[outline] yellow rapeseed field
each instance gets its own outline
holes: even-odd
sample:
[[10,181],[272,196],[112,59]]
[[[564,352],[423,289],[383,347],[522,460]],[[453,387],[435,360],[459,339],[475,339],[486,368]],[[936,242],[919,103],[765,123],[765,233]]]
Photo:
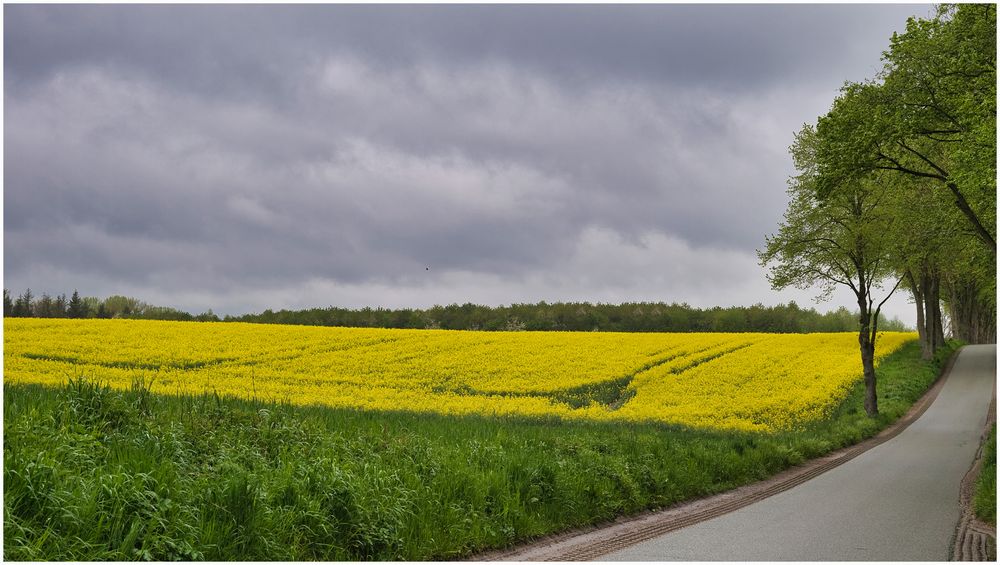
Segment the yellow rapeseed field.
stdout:
[[[776,431],[826,416],[862,375],[856,334],[797,334],[501,332],[335,328],[249,324],[103,320],[4,319],[4,382],[55,385],[81,376],[124,389],[139,377],[157,392],[169,394],[209,393],[368,410],[397,410],[458,415],[509,415],[604,421],[651,421],[721,429]],[[877,355],[885,356],[916,336],[910,333],[884,333],[879,336]]]

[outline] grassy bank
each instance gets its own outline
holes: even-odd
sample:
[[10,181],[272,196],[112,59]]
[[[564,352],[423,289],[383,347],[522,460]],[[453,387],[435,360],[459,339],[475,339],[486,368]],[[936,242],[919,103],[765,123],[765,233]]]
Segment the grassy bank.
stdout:
[[913,342],[884,360],[879,371],[881,417],[873,421],[864,415],[860,385],[829,419],[793,432],[766,434],[699,431],[662,425],[596,424],[469,417],[465,418],[376,413],[258,403],[210,396],[170,397],[151,395],[142,385],[121,393],[82,381],[55,390],[34,386],[4,386],[4,558],[10,560],[180,559],[265,560],[441,559],[508,545],[528,538],[729,489],[770,475],[796,463],[868,437],[904,413],[936,377],[944,356],[929,365],[919,362],[919,348]]
[[973,500],[973,507],[976,515],[979,519],[996,526],[996,481],[997,477],[996,438],[996,424],[994,424],[991,432],[986,440],[983,452],[983,461],[977,481],[975,494]]

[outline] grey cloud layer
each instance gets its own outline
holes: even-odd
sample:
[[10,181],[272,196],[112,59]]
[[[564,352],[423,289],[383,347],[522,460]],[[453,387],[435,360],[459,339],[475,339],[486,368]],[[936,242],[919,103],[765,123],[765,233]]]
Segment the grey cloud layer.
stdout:
[[131,289],[182,307],[225,302],[234,312],[273,306],[261,296],[286,296],[290,306],[357,300],[369,288],[372,304],[389,295],[420,303],[462,301],[483,288],[481,300],[504,302],[539,299],[557,289],[568,299],[655,299],[721,303],[759,286],[751,254],[780,218],[790,164],[785,150],[793,130],[825,109],[842,80],[871,75],[892,31],[927,7],[869,6],[61,6],[5,6],[5,284],[12,287],[50,285],[57,292],[91,280],[93,295]]
[[776,82],[846,75],[857,69],[857,60],[870,58],[887,44],[886,29],[898,29],[907,15],[929,13],[929,5],[836,6],[826,5],[496,6],[223,6],[49,6],[6,6],[7,67],[21,78],[35,76],[57,68],[95,62],[139,69],[164,80],[221,93],[220,85],[250,86],[251,96],[283,90],[267,82],[287,77],[297,64],[343,49],[386,67],[405,67],[425,59],[475,66],[491,60],[512,61],[550,76],[601,81],[610,77],[738,89],[769,88]]

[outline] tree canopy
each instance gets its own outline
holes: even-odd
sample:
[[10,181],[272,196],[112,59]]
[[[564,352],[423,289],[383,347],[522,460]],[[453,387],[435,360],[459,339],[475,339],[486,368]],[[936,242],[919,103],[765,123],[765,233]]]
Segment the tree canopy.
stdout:
[[[798,174],[790,180],[788,208],[777,234],[768,237],[766,249],[759,252],[761,263],[770,267],[769,279],[774,288],[819,286],[821,297],[840,284],[853,290],[859,305],[859,342],[867,387],[866,408],[871,415],[877,413],[873,359],[880,306],[900,284],[911,292],[917,311],[918,330],[926,358],[944,344],[942,302],[948,310],[952,336],[971,342],[996,341],[996,4],[942,5],[931,19],[910,18],[905,33],[895,34],[883,55],[884,67],[879,76],[859,82],[847,82],[827,113],[801,129],[790,150]],[[884,281],[887,290],[877,298],[878,284]]]

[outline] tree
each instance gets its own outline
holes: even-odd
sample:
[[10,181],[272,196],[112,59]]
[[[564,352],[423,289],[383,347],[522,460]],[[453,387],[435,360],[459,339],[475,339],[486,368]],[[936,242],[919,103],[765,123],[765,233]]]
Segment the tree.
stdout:
[[86,296],[81,298],[82,301],[86,309],[86,313],[85,317],[90,318],[98,318],[105,317],[99,315],[102,306],[102,302],[98,297]]
[[[818,121],[818,133],[830,142],[819,147],[821,168],[818,181],[821,192],[881,170],[930,181],[931,185],[947,192],[971,231],[996,258],[996,4],[944,6],[933,20],[909,19],[906,32],[893,37],[880,81],[846,84],[832,111]],[[923,197],[915,190],[912,197]]]
[[12,317],[14,310],[14,304],[9,293],[8,289],[4,288],[3,291],[3,311],[4,317]]
[[[952,336],[973,343],[995,342],[996,318],[996,69],[996,5],[945,5],[932,20],[909,20],[906,33],[894,36],[890,51],[886,53],[885,104],[891,105],[897,145],[908,151],[891,164],[904,176],[924,182],[909,182],[912,188],[900,203],[900,213],[908,216],[907,222],[929,224],[932,229],[923,237],[924,247],[911,248],[910,256],[923,256],[921,272],[907,275],[918,305],[923,297],[928,326],[922,337],[932,349],[942,344],[940,303],[947,305]],[[925,210],[937,200],[946,204],[937,210]],[[932,190],[943,183],[949,192]]]
[[882,280],[893,277],[889,248],[892,219],[883,208],[884,191],[877,176],[854,179],[822,194],[816,188],[819,168],[818,151],[822,141],[813,127],[807,125],[797,134],[791,151],[795,167],[801,173],[790,180],[788,193],[791,199],[777,234],[767,237],[765,250],[757,252],[761,265],[770,267],[768,279],[774,289],[779,290],[791,286],[802,288],[821,287],[821,298],[828,297],[838,285],[850,288],[858,301],[859,343],[865,383],[865,411],[874,418],[878,413],[874,358],[880,309],[899,285],[899,279],[876,306],[874,293]]
[[68,305],[67,299],[64,293],[58,296],[54,301],[53,306],[52,317],[56,317],[61,318],[66,317]]
[[29,287],[19,296],[14,305],[14,317],[31,317],[33,314],[33,295]]
[[120,295],[115,295],[107,297],[103,302],[103,307],[107,317],[114,318],[127,318],[137,314],[141,314],[145,307],[145,305],[137,299]]
[[34,316],[42,318],[49,318],[54,317],[55,311],[55,303],[51,296],[44,292],[34,306]]
[[893,206],[899,225],[894,261],[906,287],[913,293],[924,357],[930,357],[944,342],[942,303],[947,304],[952,335],[973,343],[996,341],[996,5],[942,5],[933,19],[909,19],[905,33],[895,34],[883,58],[885,67],[876,80],[847,84],[831,109],[817,124],[817,136],[824,141],[817,146],[816,185],[820,197],[883,171],[899,193]]
[[198,315],[194,317],[194,320],[202,322],[216,322],[220,321],[219,317],[213,313],[212,309],[208,309],[207,311]]
[[941,297],[948,310],[951,333],[957,339],[970,343],[996,343],[996,263],[990,255],[968,238],[956,238],[951,243],[946,253],[941,283]]
[[68,304],[67,314],[69,318],[79,319],[87,317],[87,307],[75,288]]
[[904,279],[902,285],[911,292],[916,309],[917,327],[923,358],[928,361],[944,343],[943,318],[941,308],[941,285],[947,273],[954,269],[951,257],[956,253],[955,242],[976,243],[963,234],[964,222],[947,200],[940,194],[929,191],[920,198],[913,198],[912,194],[922,188],[913,184],[928,184],[926,180],[895,175],[888,178],[887,207],[892,210],[896,220],[891,243],[891,252],[896,273]]
[[957,206],[973,226],[977,236],[987,243],[991,239],[995,257],[996,192],[996,4],[969,5],[941,5],[935,17],[928,20],[910,18],[905,33],[894,35],[889,51],[885,55],[884,86],[894,107],[894,118],[897,134],[896,142],[907,154],[912,174],[928,175],[946,186],[953,195]]

